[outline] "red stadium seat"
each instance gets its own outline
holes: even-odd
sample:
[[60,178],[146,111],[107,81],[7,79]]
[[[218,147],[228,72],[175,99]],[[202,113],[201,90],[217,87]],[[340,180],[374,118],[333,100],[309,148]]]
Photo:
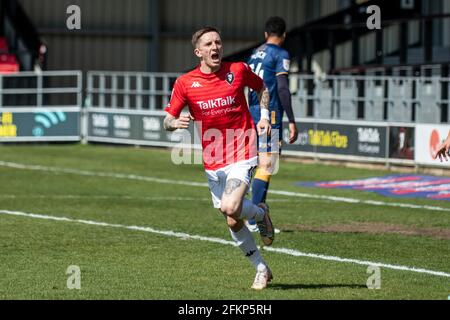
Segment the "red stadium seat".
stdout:
[[16,56],[8,53],[8,45],[5,37],[0,37],[0,74],[14,73],[19,72],[19,65],[17,61]]
[[8,54],[0,54],[0,74],[4,74],[13,73],[19,72],[19,65],[15,56],[16,55]]

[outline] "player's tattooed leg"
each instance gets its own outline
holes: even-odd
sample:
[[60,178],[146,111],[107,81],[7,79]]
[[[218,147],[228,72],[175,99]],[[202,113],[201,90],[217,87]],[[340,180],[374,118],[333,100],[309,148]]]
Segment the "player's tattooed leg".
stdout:
[[243,182],[241,180],[237,179],[231,179],[226,182],[226,186],[224,192],[224,193],[228,195],[232,194],[235,190],[241,186]]

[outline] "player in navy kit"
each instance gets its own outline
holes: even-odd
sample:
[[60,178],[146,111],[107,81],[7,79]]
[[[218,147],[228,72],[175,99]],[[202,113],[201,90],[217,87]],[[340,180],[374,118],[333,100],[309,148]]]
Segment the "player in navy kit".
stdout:
[[[290,62],[290,57],[288,52],[281,47],[286,37],[286,25],[284,20],[279,17],[270,17],[265,24],[265,36],[266,42],[255,50],[248,62],[248,64],[256,74],[262,78],[269,91],[270,98],[269,113],[270,111],[271,136],[266,141],[258,140],[258,152],[259,158],[258,167],[252,185],[252,201],[254,204],[265,203],[271,175],[275,173],[275,169],[278,164],[278,158],[281,151],[282,129],[282,118],[285,111],[289,122],[289,143],[292,144],[297,140],[298,132],[291,104],[291,95],[289,90],[288,77]],[[260,119],[260,108],[256,92],[250,90],[249,97],[250,112],[256,124]],[[251,230],[255,232],[258,231],[255,221],[249,220],[248,225]]]

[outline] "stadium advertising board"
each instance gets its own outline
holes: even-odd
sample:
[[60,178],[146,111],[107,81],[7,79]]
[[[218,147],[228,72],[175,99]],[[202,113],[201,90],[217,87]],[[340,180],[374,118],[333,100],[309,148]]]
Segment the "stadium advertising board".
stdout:
[[190,126],[189,133],[178,130],[174,132],[169,132],[163,129],[163,121],[166,113],[159,111],[147,111],[125,110],[124,111],[99,109],[90,109],[88,112],[88,141],[92,141],[141,145],[162,146],[173,146],[180,143],[193,141],[194,133],[194,126]]
[[415,132],[414,127],[398,126],[389,126],[389,157],[397,159],[403,159],[414,160],[414,150]]
[[288,123],[283,123],[283,149],[291,151],[316,152],[318,153],[361,156],[375,158],[386,158],[386,127],[380,126],[376,126],[349,124],[321,123],[305,122],[301,121],[299,124],[299,139],[293,144],[289,146],[288,141],[289,134],[288,127]]
[[78,141],[81,139],[80,134],[80,108],[16,108],[14,109],[0,109],[0,142],[53,141]]
[[440,166],[444,166],[448,167],[449,163],[445,161],[441,163],[438,159],[434,160],[432,156],[433,151],[436,150],[437,146],[447,137],[450,127],[447,125],[418,124],[415,128],[415,162],[419,164],[434,165]]

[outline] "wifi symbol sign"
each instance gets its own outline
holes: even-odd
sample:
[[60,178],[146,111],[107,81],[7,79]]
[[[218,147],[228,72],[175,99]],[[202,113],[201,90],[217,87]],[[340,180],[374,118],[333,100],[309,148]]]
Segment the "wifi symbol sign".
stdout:
[[66,115],[64,112],[58,111],[51,112],[51,111],[43,109],[39,110],[41,111],[35,112],[35,114],[34,119],[36,123],[37,124],[41,126],[36,126],[33,130],[33,135],[36,136],[42,136],[44,133],[43,127],[44,128],[48,129],[62,122],[66,122]]

